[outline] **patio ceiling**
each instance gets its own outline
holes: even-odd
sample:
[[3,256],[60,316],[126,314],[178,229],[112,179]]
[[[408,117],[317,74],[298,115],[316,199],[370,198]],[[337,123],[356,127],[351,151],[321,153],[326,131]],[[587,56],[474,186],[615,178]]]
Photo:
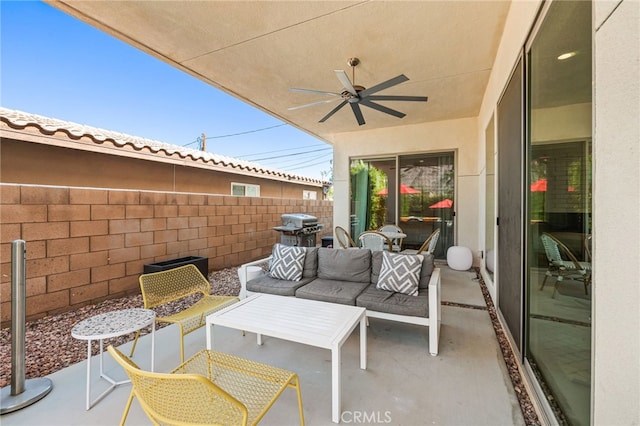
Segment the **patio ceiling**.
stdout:
[[[478,113],[511,1],[335,2],[325,1],[301,2],[135,1],[125,2],[61,1],[45,0],[50,4],[288,123],[329,142],[332,134],[475,116]],[[351,110],[347,105],[323,124],[317,122],[337,104],[333,103],[291,111],[287,108],[326,99],[319,95],[290,92],[288,88],[295,87],[337,92],[343,91],[333,70],[344,69],[352,77],[346,60],[357,56],[361,61],[355,72],[355,84],[369,87],[403,73],[411,80],[386,90],[380,94],[429,96],[428,102],[379,102],[407,114],[402,120],[363,106],[365,125],[359,127]]]

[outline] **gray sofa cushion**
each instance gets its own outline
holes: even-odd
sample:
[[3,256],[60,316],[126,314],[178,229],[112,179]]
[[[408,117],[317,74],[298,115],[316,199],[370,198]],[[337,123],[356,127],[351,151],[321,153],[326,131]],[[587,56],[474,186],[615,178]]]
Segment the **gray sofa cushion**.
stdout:
[[310,248],[305,248],[306,252],[302,277],[303,278],[317,277],[318,257],[318,248],[316,247]]
[[[350,305],[355,305],[357,296],[366,288],[369,286],[369,283],[361,283],[349,281],[326,280],[321,278],[317,278],[308,284],[301,287],[296,290],[295,295],[297,297],[341,304]],[[346,252],[351,250],[334,249],[334,251]]]
[[422,253],[424,258],[421,270],[420,279],[419,286],[418,284],[419,289],[427,289],[430,279],[435,267],[433,254]]
[[371,264],[371,283],[376,284],[378,283],[382,262],[383,251],[376,251],[372,253]]
[[428,289],[420,289],[417,296],[413,296],[377,289],[375,284],[371,284],[356,298],[356,305],[374,311],[402,315],[424,317],[428,317],[429,312],[428,303]]
[[364,283],[370,283],[371,275],[371,251],[367,249],[344,249],[318,248],[318,278],[326,280],[346,281]]
[[247,282],[246,287],[248,291],[253,292],[264,293],[285,296],[294,296],[297,289],[315,279],[313,277],[303,278],[298,281],[292,281],[276,279],[266,274],[265,274]]

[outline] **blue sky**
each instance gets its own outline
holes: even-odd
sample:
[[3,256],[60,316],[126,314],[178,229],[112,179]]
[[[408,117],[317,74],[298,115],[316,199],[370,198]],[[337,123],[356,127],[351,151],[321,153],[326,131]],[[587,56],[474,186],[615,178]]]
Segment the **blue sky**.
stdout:
[[[41,2],[0,0],[0,105],[4,107],[197,149],[196,139],[204,132],[207,136],[207,151],[257,162],[266,166],[320,179],[323,172],[329,172],[332,152],[329,145],[274,118],[178,70],[163,62]],[[253,133],[229,137],[220,137],[245,132]],[[269,130],[251,131],[277,126]]]

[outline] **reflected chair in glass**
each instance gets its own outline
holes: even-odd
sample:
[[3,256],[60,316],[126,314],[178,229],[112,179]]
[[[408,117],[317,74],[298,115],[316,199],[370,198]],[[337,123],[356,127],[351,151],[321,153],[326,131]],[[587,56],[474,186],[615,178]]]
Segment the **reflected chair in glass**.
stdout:
[[373,251],[381,251],[385,250],[385,244],[390,252],[393,246],[392,241],[383,234],[378,231],[366,231],[360,234],[358,238],[361,248],[367,248]]
[[[388,224],[381,227],[378,231],[385,232],[390,232],[405,233],[399,226],[392,224]],[[391,240],[393,244],[392,251],[396,252],[400,252],[402,250],[402,246],[403,238],[392,238]]]
[[591,283],[591,263],[578,261],[574,254],[569,250],[567,246],[551,234],[544,233],[540,236],[549,265],[542,283],[539,290],[543,289],[549,277],[556,277],[552,297],[555,297],[559,284],[566,279],[571,280],[581,281],[584,286],[585,294],[588,295],[588,287]]
[[339,226],[335,226],[335,232],[337,240],[340,246],[345,249],[352,247],[357,247],[357,244],[353,240],[349,233],[343,228]]
[[289,371],[211,350],[202,350],[169,373],[158,373],[141,370],[137,365],[113,346],[109,346],[108,351],[125,370],[132,383],[132,390],[124,410],[120,424],[124,424],[134,398],[137,398],[144,412],[154,424],[191,425],[256,425],[272,406],[287,387],[295,388],[297,394],[300,425],[304,425],[304,418],[298,374]]
[[589,262],[593,261],[592,260],[591,249],[592,251],[592,236],[590,233],[585,239],[584,243],[584,247],[586,259]]

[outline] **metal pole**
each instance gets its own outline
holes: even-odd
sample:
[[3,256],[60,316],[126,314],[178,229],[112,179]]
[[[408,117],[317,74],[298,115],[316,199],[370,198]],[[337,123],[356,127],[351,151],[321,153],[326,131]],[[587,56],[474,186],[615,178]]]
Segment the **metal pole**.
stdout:
[[12,335],[12,365],[11,388],[11,396],[15,396],[24,392],[25,388],[25,329],[26,315],[25,311],[26,303],[26,245],[24,240],[15,240],[12,244],[12,264],[11,268],[12,294],[12,323],[11,327]]
[[12,366],[11,385],[1,389],[0,400],[0,414],[8,413],[25,407],[41,399],[49,393],[53,386],[51,380],[47,378],[36,378],[25,381],[25,336],[26,314],[26,244],[24,240],[13,240],[12,245],[12,266],[11,270],[12,294]]

